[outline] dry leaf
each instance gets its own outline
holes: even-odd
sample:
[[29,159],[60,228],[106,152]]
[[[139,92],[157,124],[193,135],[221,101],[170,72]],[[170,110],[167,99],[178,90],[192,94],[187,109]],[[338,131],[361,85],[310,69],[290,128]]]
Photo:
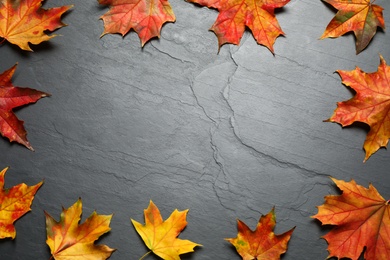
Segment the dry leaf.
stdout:
[[202,245],[186,240],[178,239],[177,237],[187,224],[186,217],[188,210],[181,211],[175,210],[167,220],[163,221],[162,217],[158,208],[151,200],[148,208],[144,210],[145,221],[145,225],[142,224],[132,219],[131,220],[136,230],[143,240],[148,248],[155,254],[165,260],[178,260],[180,259],[179,255],[184,253],[193,252],[193,247]]
[[219,47],[226,43],[239,44],[241,38],[247,26],[250,29],[255,39],[258,43],[267,47],[272,53],[274,52],[273,45],[277,37],[284,34],[275,16],[274,11],[275,8],[280,8],[286,5],[291,0],[260,0],[256,1],[244,0],[187,0],[190,2],[200,4],[200,5],[218,9],[220,13],[211,29],[216,34],[219,43]]
[[57,35],[47,35],[45,31],[53,31],[65,25],[60,20],[63,13],[70,9],[73,6],[65,6],[47,9],[48,10],[41,8],[41,2],[44,0],[1,0],[0,5],[0,37],[10,42],[10,43],[18,45],[22,50],[32,51],[28,44],[30,43],[35,45],[48,40],[56,36]]
[[19,120],[13,112],[13,109],[30,103],[34,103],[38,100],[43,97],[49,96],[51,95],[43,92],[28,88],[22,88],[13,86],[11,82],[12,77],[16,69],[16,64],[14,66],[1,74],[0,75],[0,133],[5,137],[9,138],[11,142],[15,141],[27,147],[28,149],[33,150],[32,146],[31,146],[26,137],[26,131],[23,126],[24,122]]
[[340,123],[343,127],[350,125],[354,122],[360,122],[368,124],[370,128],[364,143],[364,148],[366,152],[365,161],[381,147],[386,147],[390,136],[390,84],[389,80],[390,76],[390,67],[386,65],[386,61],[380,55],[380,64],[377,72],[371,73],[366,73],[356,66],[356,70],[348,71],[337,70],[342,79],[342,83],[356,91],[356,95],[350,100],[337,103],[337,108],[332,116],[327,121]]
[[236,238],[228,238],[226,240],[233,244],[238,252],[244,260],[250,260],[254,259],[261,260],[275,260],[280,259],[281,254],[285,253],[287,249],[287,245],[294,230],[294,228],[280,235],[275,235],[274,230],[276,223],[276,217],[273,209],[266,215],[261,217],[258,223],[255,231],[250,230],[248,226],[243,222],[237,219],[238,230],[238,234]]
[[43,181],[33,186],[28,186],[24,183],[20,184],[8,189],[4,189],[4,176],[8,168],[4,168],[0,173],[0,239],[6,238],[10,238],[14,239],[16,235],[15,227],[14,227],[13,223],[22,216],[31,210],[30,207],[37,191],[43,183]]
[[98,0],[101,5],[109,5],[110,7],[109,11],[100,17],[104,23],[104,31],[102,36],[109,33],[120,33],[123,37],[132,29],[134,29],[140,38],[142,46],[153,37],[160,37],[160,33],[162,25],[167,22],[175,22],[175,16],[168,0],[142,0],[138,1],[132,0]]
[[330,37],[335,38],[343,35],[348,32],[353,31],[356,38],[356,53],[359,53],[366,48],[375,34],[378,26],[385,30],[385,24],[382,12],[383,8],[372,3],[376,1],[366,0],[322,0],[325,2],[329,3],[338,10],[338,12],[328,25],[320,39],[322,39]]
[[95,211],[87,218],[85,222],[79,225],[82,212],[82,203],[80,198],[76,203],[67,209],[63,209],[59,223],[53,219],[49,214],[45,212],[46,218],[46,222],[47,238],[46,242],[50,248],[52,257],[57,260],[103,260],[109,258],[114,250],[105,245],[95,245],[94,242],[102,235],[110,230],[109,224],[113,215],[98,215]]
[[347,182],[331,178],[342,192],[342,195],[331,195],[325,196],[325,203],[318,207],[318,213],[312,217],[321,221],[323,225],[336,225],[331,231],[323,237],[328,243],[329,257],[346,258],[357,260],[365,248],[364,255],[365,260],[388,260],[390,255],[390,212],[389,201],[384,200],[375,187],[370,184],[368,189],[357,184],[354,180]]

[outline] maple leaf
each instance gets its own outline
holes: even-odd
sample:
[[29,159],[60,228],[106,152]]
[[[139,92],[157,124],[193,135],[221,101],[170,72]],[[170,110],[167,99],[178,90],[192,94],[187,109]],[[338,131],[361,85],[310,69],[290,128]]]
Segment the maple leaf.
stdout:
[[219,14],[216,21],[210,30],[214,32],[218,38],[219,48],[226,43],[232,43],[238,45],[246,27],[250,28],[255,39],[258,43],[267,47],[272,53],[274,52],[273,45],[277,37],[284,34],[275,16],[274,11],[275,8],[280,8],[286,5],[291,0],[259,0],[255,1],[251,0],[188,0],[188,2],[196,3],[211,8],[219,9]]
[[43,92],[28,88],[22,88],[13,86],[11,82],[12,77],[16,69],[16,65],[15,65],[4,72],[0,75],[0,133],[11,141],[15,141],[27,147],[28,149],[33,150],[32,146],[31,146],[26,137],[26,131],[23,126],[24,122],[19,120],[13,112],[12,109],[31,103],[34,103],[38,100],[43,97],[49,96],[51,95]]
[[43,183],[43,181],[33,186],[28,186],[24,183],[20,184],[8,189],[4,189],[4,177],[6,172],[8,169],[7,167],[0,172],[0,239],[7,238],[15,239],[16,233],[13,223],[18,219],[31,210],[30,206],[31,206],[34,196]]
[[123,37],[132,29],[134,29],[140,38],[142,46],[153,37],[160,37],[160,32],[163,24],[167,22],[175,22],[175,16],[168,0],[98,0],[99,4],[111,6],[108,12],[100,17],[104,23],[104,31],[101,36],[110,33],[120,33]]
[[280,235],[276,235],[273,231],[276,224],[276,217],[273,207],[272,210],[266,215],[261,217],[258,223],[255,231],[250,230],[248,226],[243,222],[237,219],[238,230],[238,234],[236,238],[231,238],[225,239],[235,246],[236,250],[244,260],[250,260],[254,259],[263,260],[273,260],[280,259],[280,255],[286,252],[288,243],[295,228],[292,229]]
[[101,235],[111,230],[109,226],[112,216],[113,215],[98,215],[95,211],[87,218],[85,222],[80,225],[78,224],[82,213],[82,202],[80,198],[76,203],[67,209],[62,210],[60,221],[58,222],[52,218],[49,214],[45,212],[46,217],[47,243],[51,250],[52,258],[59,260],[79,259],[88,260],[101,260],[109,258],[115,249],[113,249],[105,245],[95,245],[93,241],[97,240]]
[[356,95],[350,100],[337,103],[337,107],[332,116],[325,122],[335,122],[340,123],[343,127],[350,125],[354,122],[360,122],[368,124],[370,128],[363,146],[366,152],[365,161],[381,147],[386,147],[390,136],[390,67],[386,65],[386,61],[380,55],[380,64],[377,72],[369,73],[365,73],[357,66],[355,70],[349,71],[337,70],[342,79],[342,83],[356,91]]
[[374,36],[378,26],[385,30],[385,24],[382,12],[383,8],[372,3],[376,1],[366,0],[321,0],[330,4],[338,10],[335,16],[328,25],[320,39],[331,37],[334,38],[338,37],[348,32],[353,31],[356,38],[356,52],[357,54],[367,47],[371,40]]
[[44,31],[53,31],[65,25],[65,24],[60,21],[61,15],[71,8],[73,6],[65,6],[47,9],[48,10],[41,8],[41,2],[44,0],[0,0],[0,36],[11,43],[18,45],[22,50],[33,51],[29,46],[29,43],[36,45],[44,41],[47,41],[57,35],[47,35]]
[[337,186],[342,191],[342,195],[331,195],[325,196],[325,203],[318,207],[318,213],[312,217],[321,221],[323,225],[337,225],[330,232],[323,237],[328,243],[329,257],[346,258],[357,260],[364,249],[364,258],[367,260],[385,260],[389,259],[390,253],[390,210],[389,201],[384,200],[372,184],[370,184],[368,189],[359,185],[353,180],[347,182],[331,178]]
[[193,247],[202,245],[186,240],[178,239],[177,237],[187,224],[186,218],[188,210],[178,211],[176,208],[167,220],[163,221],[162,217],[158,208],[151,200],[148,208],[144,210],[145,222],[145,226],[135,220],[131,219],[132,224],[147,246],[151,251],[145,254],[144,256],[152,252],[165,260],[178,260],[180,259],[179,255],[184,253],[193,252]]

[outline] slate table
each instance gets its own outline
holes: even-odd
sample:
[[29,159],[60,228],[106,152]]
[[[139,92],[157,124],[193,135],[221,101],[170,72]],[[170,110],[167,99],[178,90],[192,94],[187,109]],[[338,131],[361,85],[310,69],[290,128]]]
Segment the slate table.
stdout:
[[[0,242],[0,259],[50,259],[50,252],[45,243],[46,236],[44,210],[58,220],[62,206],[69,207],[80,197],[83,203],[83,220],[95,210],[100,214],[114,214],[111,224],[112,230],[97,242],[117,249],[110,259],[138,259],[148,251],[130,223],[130,217],[143,223],[143,210],[152,199],[159,208],[165,220],[174,209],[189,209],[188,225],[179,237],[203,244],[194,253],[183,255],[181,259],[240,259],[235,250],[224,238],[235,237],[237,233],[236,218],[241,219],[254,229],[260,216],[267,213],[275,206],[278,234],[296,226],[288,250],[282,259],[325,259],[327,255],[327,242],[321,238],[328,230],[309,217],[315,214],[325,195],[339,193],[329,176],[348,181],[352,179],[367,187],[370,181],[386,199],[390,197],[389,182],[390,152],[383,148],[363,164],[364,153],[362,146],[369,127],[356,126],[343,129],[339,124],[322,122],[333,113],[337,102],[351,98],[353,93],[342,84],[336,70],[352,70],[357,66],[368,72],[376,71],[379,63],[379,53],[390,62],[389,35],[380,29],[366,50],[356,56],[354,36],[350,34],[337,39],[318,40],[336,11],[319,0],[293,0],[275,14],[287,36],[278,38],[275,44],[275,55],[255,42],[249,31],[245,33],[239,45],[223,45],[218,53],[217,37],[209,30],[218,15],[218,11],[176,0],[170,1],[177,18],[177,22],[164,25],[160,39],[153,39],[141,48],[138,36],[134,31],[123,38],[119,35],[109,35],[99,38],[103,30],[103,24],[99,17],[108,10],[94,1],[49,0],[44,4],[46,8],[74,3],[75,7],[62,18],[69,25],[57,31],[60,36],[33,48],[33,53],[24,52],[6,42],[0,48],[1,72],[19,62],[13,81],[16,86],[30,87],[51,93],[50,97],[16,111],[19,118],[24,121],[34,152],[0,137],[1,168],[10,166],[6,176],[6,188],[22,182],[32,185],[44,179],[44,184],[38,192],[32,206],[32,211],[16,222],[17,238]],[[390,21],[390,1],[377,1],[383,7],[386,21]],[[159,259],[151,255],[146,259]]]

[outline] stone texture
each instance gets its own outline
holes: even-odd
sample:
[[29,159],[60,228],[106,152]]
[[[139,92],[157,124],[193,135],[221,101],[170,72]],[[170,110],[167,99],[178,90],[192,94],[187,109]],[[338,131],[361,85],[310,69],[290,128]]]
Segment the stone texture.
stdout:
[[[153,39],[142,49],[137,35],[133,32],[123,38],[119,35],[100,36],[104,25],[98,19],[107,10],[93,1],[77,1],[73,10],[62,19],[69,25],[56,33],[63,35],[33,48],[35,53],[23,52],[7,43],[1,46],[1,72],[19,61],[18,69],[13,81],[17,86],[26,86],[51,93],[51,97],[17,111],[18,116],[24,120],[30,142],[36,151],[32,152],[19,145],[0,139],[1,167],[11,166],[6,178],[6,185],[11,186],[21,182],[32,184],[44,179],[45,183],[37,194],[31,212],[16,223],[17,237],[14,241],[1,241],[0,252],[3,259],[50,259],[50,253],[45,243],[45,226],[43,210],[58,218],[62,207],[70,207],[80,196],[83,201],[85,219],[95,208],[99,214],[114,214],[111,232],[98,241],[118,249],[110,259],[139,259],[147,250],[131,225],[130,218],[143,222],[143,210],[152,198],[166,219],[175,208],[181,210],[189,208],[188,225],[180,237],[205,245],[181,259],[240,259],[233,247],[222,238],[236,236],[236,218],[240,218],[253,229],[261,215],[276,207],[277,223],[276,233],[282,233],[296,225],[288,250],[283,259],[325,259],[327,244],[320,237],[327,231],[311,218],[317,211],[315,206],[322,204],[324,195],[337,192],[328,176],[346,180],[353,178],[362,186],[372,182],[385,198],[389,198],[389,152],[382,148],[363,165],[364,152],[361,148],[368,128],[354,127],[343,129],[338,125],[322,122],[332,114],[337,102],[350,98],[352,94],[342,84],[335,70],[352,70],[356,65],[367,71],[375,71],[379,62],[378,52],[390,61],[389,35],[379,31],[367,49],[357,56],[352,34],[336,39],[317,40],[335,12],[321,1],[293,0],[276,14],[286,36],[277,38],[274,56],[266,48],[256,44],[249,32],[245,33],[239,46],[225,45],[218,51],[217,37],[209,30],[217,15],[216,11],[181,1],[172,0],[171,4],[177,18],[177,22],[164,25],[160,39]],[[70,0],[50,0],[44,7],[73,4]],[[381,1],[385,17],[389,17],[390,3]]]

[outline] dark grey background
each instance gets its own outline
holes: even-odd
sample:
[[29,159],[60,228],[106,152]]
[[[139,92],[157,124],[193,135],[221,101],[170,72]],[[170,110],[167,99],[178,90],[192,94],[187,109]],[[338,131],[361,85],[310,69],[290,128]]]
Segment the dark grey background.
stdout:
[[[326,241],[319,238],[328,231],[309,217],[317,212],[316,205],[322,204],[325,195],[338,192],[328,176],[348,181],[352,178],[366,187],[370,181],[385,198],[389,198],[390,151],[382,149],[363,164],[364,152],[362,147],[368,128],[354,127],[343,129],[337,124],[322,122],[332,115],[336,102],[352,98],[351,91],[342,85],[336,70],[351,70],[358,66],[367,72],[377,71],[380,53],[390,62],[389,34],[379,31],[367,49],[356,56],[353,33],[337,39],[317,40],[337,11],[317,0],[293,0],[276,14],[286,36],[277,38],[274,57],[265,47],[257,45],[249,31],[245,33],[239,46],[224,45],[218,54],[217,38],[209,29],[218,15],[218,11],[177,0],[170,1],[177,18],[177,22],[164,25],[160,39],[153,39],[141,48],[137,34],[132,32],[123,38],[119,35],[107,35],[100,39],[104,24],[98,18],[108,10],[94,1],[49,0],[45,3],[44,8],[71,4],[75,7],[62,18],[69,25],[57,31],[60,36],[33,48],[35,53],[24,52],[6,42],[0,47],[1,72],[19,62],[13,81],[15,85],[34,88],[51,93],[53,97],[41,99],[38,103],[17,110],[17,116],[25,122],[29,140],[36,151],[32,152],[22,146],[0,137],[1,167],[11,166],[6,176],[6,188],[24,182],[30,185],[46,180],[33,201],[32,211],[16,222],[17,236],[14,241],[4,240],[0,242],[1,259],[50,259],[50,253],[46,243],[44,209],[58,220],[62,206],[69,207],[81,196],[83,203],[83,220],[96,209],[99,214],[114,214],[111,224],[112,230],[97,242],[117,249],[110,259],[138,259],[148,251],[130,223],[130,217],[143,223],[143,211],[151,198],[160,209],[165,220],[175,208],[180,210],[189,209],[188,226],[179,236],[204,245],[193,253],[184,255],[181,259],[240,259],[234,248],[222,239],[237,236],[236,217],[242,220],[254,229],[261,214],[267,214],[275,205],[277,218],[276,234],[296,226],[284,259],[323,259],[327,258]],[[390,21],[390,1],[375,1],[383,6],[386,22]],[[152,255],[146,259],[158,259]]]

